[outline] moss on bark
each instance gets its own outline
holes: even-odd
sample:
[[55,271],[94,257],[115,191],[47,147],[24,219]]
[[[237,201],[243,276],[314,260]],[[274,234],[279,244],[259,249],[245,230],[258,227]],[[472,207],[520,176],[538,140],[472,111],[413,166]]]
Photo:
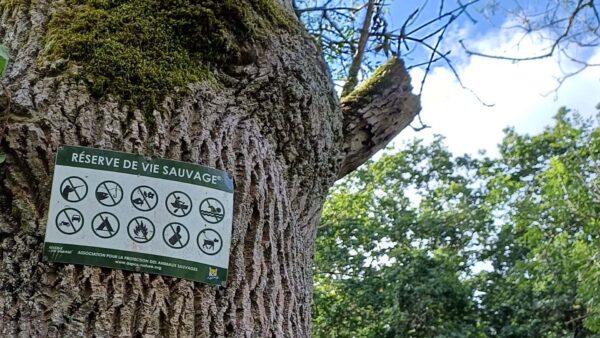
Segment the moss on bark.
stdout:
[[252,56],[247,54],[251,44],[261,41],[270,29],[294,26],[294,21],[271,0],[209,0],[205,1],[183,0],[66,0],[50,20],[42,60],[50,61],[67,60],[66,65],[78,65],[81,69],[73,73],[85,82],[94,96],[99,97],[110,94],[147,112],[158,107],[166,95],[176,88],[191,83],[211,79],[212,70],[252,62]]
[[386,77],[387,74],[394,69],[401,60],[394,56],[389,59],[386,63],[378,67],[369,78],[360,83],[354,90],[347,95],[342,97],[340,101],[344,102],[355,101],[363,98],[369,100],[371,96],[367,93],[377,92],[384,88],[390,88],[397,79],[393,77]]

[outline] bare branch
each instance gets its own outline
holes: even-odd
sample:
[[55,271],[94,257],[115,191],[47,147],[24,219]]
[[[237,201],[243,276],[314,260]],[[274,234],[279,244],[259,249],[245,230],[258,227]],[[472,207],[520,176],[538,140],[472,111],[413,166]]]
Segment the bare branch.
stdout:
[[589,63],[575,58],[571,56],[564,50],[561,50],[562,54],[567,57],[570,61],[579,65],[579,66],[575,71],[571,71],[567,72],[563,71],[563,76],[555,77],[557,84],[553,89],[541,95],[546,96],[554,93],[556,95],[557,92],[566,80],[575,76],[579,74],[585,70],[589,67],[600,67],[600,63],[594,64]]
[[[585,7],[590,6],[594,7],[593,1],[589,1],[583,4],[583,0],[579,0],[574,10],[568,18],[567,25],[564,30],[559,36],[555,38],[553,43],[547,53],[526,57],[496,55],[478,52],[472,50],[467,48],[463,40],[458,41],[468,55],[484,57],[494,59],[513,61],[529,61],[547,58],[554,55],[559,46],[565,39],[569,37],[574,23],[577,16]],[[530,32],[531,28],[527,31]]]
[[375,5],[375,0],[369,0],[367,6],[365,17],[363,23],[362,30],[356,52],[354,56],[347,76],[347,80],[343,87],[342,96],[349,94],[356,86],[358,82],[358,75],[363,59],[365,48],[369,37],[369,33],[371,25],[371,21],[373,16]]
[[[431,52],[430,58],[426,68],[425,73],[423,77],[421,82],[421,86],[419,91],[419,95],[421,95],[423,90],[424,85],[431,68],[432,62],[437,54],[439,54],[438,52],[438,48],[440,43],[449,24],[449,23],[445,25],[444,24],[443,29],[437,39],[436,43]],[[452,18],[451,21],[453,20]]]
[[414,127],[412,124],[412,123],[409,125],[413,131],[417,132],[430,128],[430,126],[423,123],[423,122],[421,118],[421,114],[417,114],[417,118],[419,123],[421,126],[418,127]]
[[456,13],[464,11],[467,8],[481,1],[482,0],[473,0],[468,3],[464,4],[463,4],[456,8],[437,17],[430,20],[416,28],[405,34],[405,36],[411,36],[415,33],[437,22],[438,22],[447,17],[450,17],[456,14]]
[[355,7],[334,7],[321,6],[317,7],[299,9],[296,9],[296,13],[302,14],[302,13],[314,11],[349,11],[354,13],[359,11],[365,6]]
[[449,51],[443,54],[438,51],[435,51],[434,47],[431,46],[425,42],[410,38],[406,38],[409,40],[413,40],[421,44],[429,49],[433,51],[443,60],[444,60],[462,89],[469,91],[481,104],[487,107],[493,107],[494,104],[487,103],[482,100],[473,90],[465,86],[461,79],[452,62],[448,57]]

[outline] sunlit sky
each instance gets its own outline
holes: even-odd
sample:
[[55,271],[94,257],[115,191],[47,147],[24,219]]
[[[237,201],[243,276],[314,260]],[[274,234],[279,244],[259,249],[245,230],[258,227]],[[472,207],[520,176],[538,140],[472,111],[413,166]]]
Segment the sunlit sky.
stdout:
[[[429,75],[421,99],[422,106],[421,119],[431,127],[416,133],[409,127],[393,140],[392,145],[400,149],[402,144],[417,137],[430,141],[435,133],[445,136],[445,144],[456,156],[464,154],[476,155],[479,150],[485,150],[487,156],[498,156],[497,146],[502,140],[505,127],[513,127],[520,133],[536,134],[552,123],[552,118],[562,105],[586,117],[596,117],[598,111],[595,107],[600,101],[600,67],[589,67],[584,71],[568,79],[557,89],[558,83],[556,78],[573,68],[558,57],[535,61],[515,63],[493,59],[464,56],[455,66],[465,86],[473,90],[481,100],[495,106],[486,108],[470,91],[463,89],[449,69],[441,65],[433,69]],[[497,55],[536,55],[544,52],[549,43],[533,37],[524,39],[501,29],[488,28],[488,32],[475,36],[469,28],[458,28],[451,39],[466,39],[481,52]],[[571,55],[581,57],[591,63],[600,64],[600,47],[592,51],[571,51]],[[473,273],[493,269],[489,261],[475,263],[472,269]],[[419,88],[423,69],[414,69],[411,74],[416,92]],[[592,56],[583,57],[584,52]]]
[[[501,24],[495,26],[480,22],[476,24],[466,22],[454,26],[445,38],[446,48],[452,49],[454,64],[465,86],[471,89],[486,103],[493,104],[493,107],[486,107],[470,91],[463,89],[448,68],[441,63],[434,67],[428,76],[421,99],[422,105],[421,118],[430,128],[416,133],[410,128],[405,129],[392,143],[396,147],[415,137],[429,140],[435,133],[446,136],[446,145],[455,155],[476,154],[481,148],[492,156],[498,154],[496,145],[501,142],[504,128],[511,126],[521,133],[535,134],[542,131],[544,127],[552,123],[552,117],[562,105],[574,110],[585,116],[595,116],[597,112],[596,106],[600,101],[600,67],[592,67],[566,80],[558,90],[554,91],[558,84],[556,80],[566,70],[573,70],[573,65],[558,57],[518,63],[466,55],[458,44],[459,39],[465,39],[469,47],[488,54],[528,56],[546,52],[549,43],[535,36],[522,39],[515,31],[504,30]],[[580,57],[591,63],[600,63],[600,48],[593,50],[569,50],[570,55]],[[415,92],[419,89],[424,70],[420,68],[411,70]]]

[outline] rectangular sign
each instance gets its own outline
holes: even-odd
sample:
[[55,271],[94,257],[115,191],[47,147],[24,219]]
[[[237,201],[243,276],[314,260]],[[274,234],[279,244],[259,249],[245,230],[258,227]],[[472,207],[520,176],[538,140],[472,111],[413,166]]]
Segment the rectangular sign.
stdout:
[[57,153],[44,247],[45,260],[68,263],[92,265],[172,276],[212,284],[224,285],[226,281],[231,238],[233,202],[233,179],[228,173],[215,169],[183,162],[163,159],[152,159],[139,155],[99,149],[73,146],[60,146]]

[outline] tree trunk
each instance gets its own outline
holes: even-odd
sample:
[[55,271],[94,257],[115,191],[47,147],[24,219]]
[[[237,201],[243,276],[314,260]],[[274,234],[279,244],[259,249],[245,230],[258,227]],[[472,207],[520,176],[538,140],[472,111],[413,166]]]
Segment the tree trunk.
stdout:
[[[363,147],[347,144],[357,140],[349,133],[376,133],[377,106],[357,129],[357,114],[368,104],[355,100],[351,110],[342,112],[322,56],[313,39],[302,30],[291,11],[291,1],[271,4],[270,11],[259,10],[267,1],[238,0],[254,10],[241,12],[264,21],[278,17],[283,23],[256,36],[245,37],[236,57],[227,59],[214,58],[207,63],[210,77],[168,89],[155,107],[128,98],[133,94],[116,90],[95,94],[96,83],[85,79],[85,61],[73,52],[66,57],[51,53],[62,37],[48,35],[55,25],[75,25],[74,20],[57,20],[53,17],[70,6],[101,6],[112,1],[70,0],[1,0],[0,5],[0,36],[11,52],[11,64],[3,81],[4,89],[0,96],[2,133],[0,147],[7,160],[1,165],[0,204],[0,336],[5,337],[303,337],[310,336],[313,244],[324,198],[338,176],[355,168],[412,120],[419,108],[405,72],[393,74],[403,86],[392,94],[398,107],[384,110],[385,116],[403,116],[403,123],[372,142],[362,142]],[[90,146],[198,163],[230,172],[235,180],[234,220],[227,287],[215,287],[169,277],[94,267],[43,262],[42,252],[56,147],[62,144]],[[79,33],[94,29],[93,24],[69,28]],[[106,87],[120,80],[107,75]],[[222,16],[223,21],[247,20]],[[139,80],[124,76],[128,84]],[[114,0],[122,4],[136,1]]]

